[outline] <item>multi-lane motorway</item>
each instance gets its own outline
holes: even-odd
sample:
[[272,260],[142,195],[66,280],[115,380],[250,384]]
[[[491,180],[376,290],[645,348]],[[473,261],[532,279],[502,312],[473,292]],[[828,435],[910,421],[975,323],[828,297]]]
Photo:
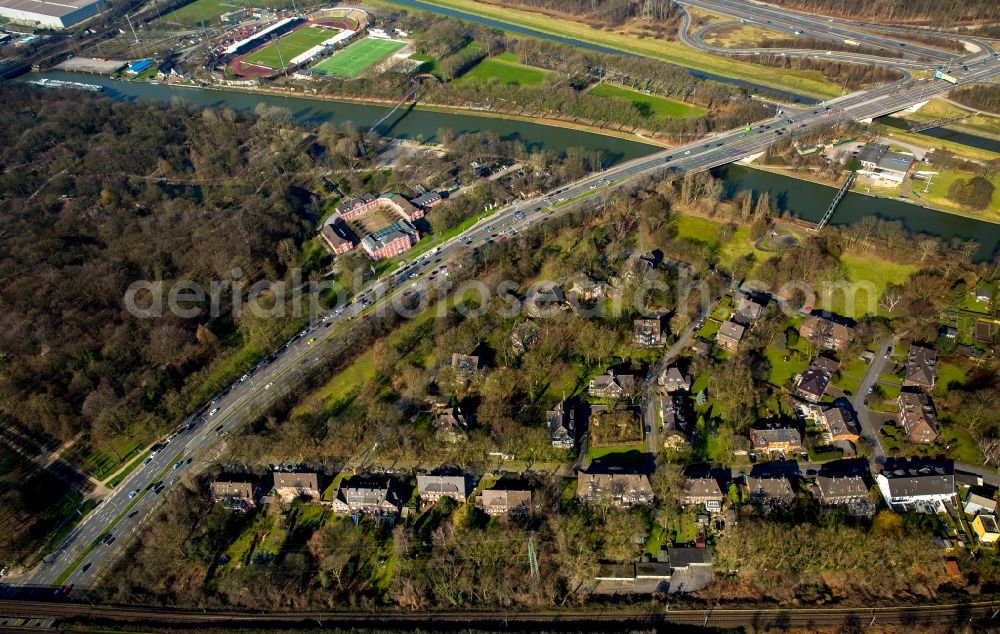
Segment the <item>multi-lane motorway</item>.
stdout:
[[[900,82],[852,94],[806,109],[788,109],[783,114],[745,128],[709,136],[694,143],[642,157],[589,176],[545,195],[505,207],[398,271],[371,284],[353,302],[331,314],[272,354],[252,375],[234,385],[204,409],[193,428],[175,434],[147,463],[140,466],[33,572],[9,582],[31,587],[88,586],[130,539],[134,538],[161,498],[163,489],[176,483],[187,472],[216,458],[230,432],[263,411],[267,406],[298,383],[305,374],[336,351],[350,345],[349,331],[352,325],[399,294],[422,294],[445,278],[444,267],[459,254],[488,242],[511,238],[516,232],[581,204],[592,204],[628,180],[669,170],[676,174],[702,171],[762,152],[775,141],[851,119],[858,120],[889,114],[948,91],[954,87],[939,79]],[[970,70],[952,71],[962,85],[991,79],[1000,74],[1000,59],[990,50],[982,50],[961,60]]]

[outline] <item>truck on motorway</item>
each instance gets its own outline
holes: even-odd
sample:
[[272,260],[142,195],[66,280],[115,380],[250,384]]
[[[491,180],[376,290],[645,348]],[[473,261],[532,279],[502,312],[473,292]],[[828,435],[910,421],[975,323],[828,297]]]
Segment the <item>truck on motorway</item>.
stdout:
[[850,46],[860,46],[860,42],[857,41],[852,39],[845,39],[844,38],[843,43]]
[[935,71],[935,78],[940,79],[952,84],[957,84],[958,80],[954,77],[941,71]]

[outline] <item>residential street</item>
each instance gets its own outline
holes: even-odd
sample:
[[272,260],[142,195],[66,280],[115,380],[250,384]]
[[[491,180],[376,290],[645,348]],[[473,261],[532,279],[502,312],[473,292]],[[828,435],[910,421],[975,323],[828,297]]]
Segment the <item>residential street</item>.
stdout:
[[880,426],[876,421],[873,413],[866,404],[869,388],[877,383],[889,362],[889,355],[885,353],[888,347],[896,345],[893,339],[885,339],[875,344],[875,357],[868,367],[857,390],[849,399],[852,406],[856,412],[861,427],[862,437],[868,439],[872,452],[872,461],[877,464],[883,464],[887,458],[879,433]]

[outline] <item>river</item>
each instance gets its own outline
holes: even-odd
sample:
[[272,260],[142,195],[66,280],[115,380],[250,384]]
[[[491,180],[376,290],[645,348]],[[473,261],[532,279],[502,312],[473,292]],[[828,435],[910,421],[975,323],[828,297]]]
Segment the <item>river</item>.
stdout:
[[[123,81],[97,76],[54,72],[25,75],[21,81],[44,77],[101,84],[108,95],[119,100],[150,99],[167,103],[176,98],[186,103],[209,107],[223,106],[242,111],[253,110],[259,102],[288,109],[301,124],[312,125],[327,122],[337,124],[349,121],[361,127],[376,122],[389,109],[384,106],[353,104],[287,96],[267,95],[225,90],[202,89]],[[413,110],[396,116],[381,127],[379,133],[402,138],[422,138],[431,142],[442,127],[460,132],[493,131],[505,139],[518,140],[530,148],[565,152],[570,146],[602,150],[611,164],[645,155],[660,149],[643,143],[548,125],[490,117],[419,110]],[[850,224],[865,216],[875,216],[888,220],[900,220],[912,233],[924,233],[950,239],[954,237],[977,240],[981,246],[976,258],[988,259],[1000,251],[1000,225],[950,214],[899,201],[849,193],[841,203],[831,222],[838,225]],[[768,191],[780,210],[803,219],[818,221],[836,192],[832,187],[737,165],[728,165],[714,171],[725,181],[727,193],[731,196],[742,190]]]
[[[426,3],[419,0],[389,0],[394,4],[414,9],[430,12],[484,25],[503,30],[507,32],[569,45],[578,48],[608,54],[630,56],[631,54],[613,48],[576,39],[550,34],[530,28],[519,26],[458,10]],[[758,84],[749,81],[722,76],[671,64],[694,77],[741,87],[765,97],[769,97],[791,103],[814,105],[820,102],[811,97]]]
[[[1000,153],[1000,140],[971,134],[942,127],[938,127],[922,131],[915,134],[952,142],[992,152]],[[911,122],[891,116],[879,117],[876,122],[905,131],[909,128]]]

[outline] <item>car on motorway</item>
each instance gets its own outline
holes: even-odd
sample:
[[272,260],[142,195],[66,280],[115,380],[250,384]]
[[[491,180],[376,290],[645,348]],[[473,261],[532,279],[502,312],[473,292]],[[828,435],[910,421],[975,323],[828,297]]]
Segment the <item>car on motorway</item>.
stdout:
[[131,492],[130,491],[129,497],[130,499],[134,499],[139,493],[141,489],[136,488],[136,489]]
[[211,416],[212,416],[218,412],[220,408],[216,407],[211,410],[208,415]]
[[176,469],[175,470],[182,466],[184,464],[184,460],[179,460],[173,465],[172,469]]
[[307,342],[308,345],[311,345],[315,343],[316,339],[314,338],[310,338]]
[[684,153],[684,155],[690,155],[691,151],[692,150],[686,150]]
[[522,211],[518,211],[513,214],[514,219],[519,220],[524,219],[526,214]]
[[62,586],[55,591],[54,596],[66,596],[74,589],[74,584],[70,583]]
[[215,428],[213,432],[217,433],[221,432],[224,428],[224,424],[221,424]]

